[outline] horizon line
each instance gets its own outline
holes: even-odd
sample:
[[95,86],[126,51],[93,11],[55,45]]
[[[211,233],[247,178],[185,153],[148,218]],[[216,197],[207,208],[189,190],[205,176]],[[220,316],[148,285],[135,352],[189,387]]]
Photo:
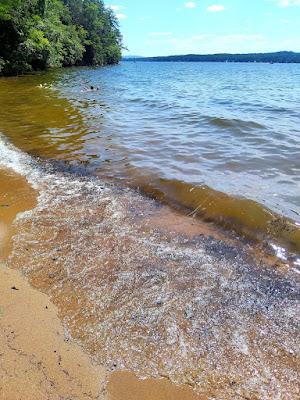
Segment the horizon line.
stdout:
[[226,52],[206,53],[187,53],[179,54],[157,55],[150,55],[152,56],[147,55],[147,56],[131,54],[123,54],[122,57],[145,58],[169,57],[191,56],[205,56],[226,55],[255,55],[270,54],[291,53],[296,54],[300,54],[300,51],[288,50],[279,50],[277,51],[253,52],[233,53]]

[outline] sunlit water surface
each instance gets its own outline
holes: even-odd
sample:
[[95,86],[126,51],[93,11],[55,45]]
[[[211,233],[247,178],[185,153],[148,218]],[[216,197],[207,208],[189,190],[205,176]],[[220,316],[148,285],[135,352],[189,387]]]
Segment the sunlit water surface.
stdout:
[[[120,66],[96,69],[72,69],[44,74],[37,76],[3,80],[0,83],[0,129],[20,147],[35,155],[54,159],[72,160],[73,165],[80,165],[101,176],[121,179],[128,184],[140,187],[146,192],[188,209],[198,215],[244,233],[254,232],[272,236],[278,241],[287,242],[295,250],[300,250],[300,235],[297,229],[300,219],[300,65],[190,63],[160,63],[124,62]],[[293,225],[281,219],[279,215],[289,218]],[[89,91],[91,85],[100,90]]]
[[[24,273],[33,286],[48,294],[57,307],[66,328],[66,339],[71,335],[100,363],[110,370],[131,370],[141,377],[166,377],[174,382],[191,386],[204,399],[299,399],[299,264],[299,255],[290,255],[294,264],[290,268],[282,263],[266,264],[251,257],[247,247],[202,234],[197,228],[197,222],[126,187],[135,186],[188,212],[259,239],[269,237],[295,250],[300,249],[299,210],[299,151],[297,102],[300,98],[298,85],[300,67],[291,65],[161,64],[126,63],[113,68],[53,71],[46,74],[0,80],[0,166],[22,175],[37,192],[37,204],[33,210],[17,216],[8,264]],[[14,205],[5,197],[1,202],[3,210]],[[286,254],[285,249],[277,247],[283,259]],[[86,90],[91,85],[100,88],[95,91]]]

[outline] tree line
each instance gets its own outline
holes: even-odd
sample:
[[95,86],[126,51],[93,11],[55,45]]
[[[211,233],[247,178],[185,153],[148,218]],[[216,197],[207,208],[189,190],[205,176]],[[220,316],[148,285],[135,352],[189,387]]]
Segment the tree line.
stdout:
[[15,75],[48,68],[81,65],[99,66],[118,63],[121,59],[122,39],[117,19],[113,11],[105,6],[102,0],[0,0],[0,75]]
[[148,57],[132,57],[128,58],[124,57],[124,60],[129,61],[143,61],[170,62],[236,62],[279,63],[300,63],[300,53],[291,52],[287,51],[281,51],[283,52],[265,53],[234,54],[217,54],[199,55],[195,54],[181,55],[168,56]]

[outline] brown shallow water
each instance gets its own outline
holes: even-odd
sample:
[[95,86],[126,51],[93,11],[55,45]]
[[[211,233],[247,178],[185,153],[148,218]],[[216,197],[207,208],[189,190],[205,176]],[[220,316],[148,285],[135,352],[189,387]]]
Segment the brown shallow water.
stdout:
[[28,184],[25,178],[16,174],[9,170],[0,170],[0,260],[4,260],[8,255],[11,249],[11,238],[14,232],[12,224],[17,214],[31,209],[36,206],[36,193]]
[[[91,114],[91,110],[99,110],[99,105],[93,94],[81,94],[73,100],[51,85],[60,80],[60,73],[52,72],[48,75],[2,80],[0,84],[0,129],[22,152],[0,137],[0,165],[14,170],[19,176],[7,172],[0,180],[2,190],[1,207],[3,249],[7,247],[9,237],[13,236],[8,266],[23,273],[34,287],[46,293],[55,305],[69,335],[77,341],[94,360],[112,374],[108,387],[113,400],[144,398],[152,387],[153,400],[173,398],[230,400],[235,399],[267,400],[282,399],[294,400],[300,397],[299,284],[299,228],[289,215],[281,215],[256,201],[229,195],[209,188],[175,180],[157,178],[148,168],[140,169],[121,156],[113,134],[99,138],[99,130],[107,133],[107,121],[99,125],[99,115],[103,114],[108,104],[103,104],[98,116]],[[249,252],[249,245],[236,238],[236,232],[262,243],[282,245],[282,264],[271,258],[268,263],[260,255]],[[109,123],[117,129],[120,114],[119,103],[117,108],[108,107]],[[19,215],[12,229],[10,225],[15,214],[32,207],[30,212]],[[176,212],[155,199],[166,202],[184,212]],[[214,125],[223,130],[226,121],[214,121]],[[147,193],[146,199],[130,186]],[[216,223],[227,229],[223,231],[215,227]],[[289,248],[294,254],[288,255],[284,248]],[[29,191],[25,178],[32,187]],[[99,147],[105,152],[99,156]],[[174,383],[183,385],[180,390]],[[38,195],[35,203],[33,193]]]
[[5,261],[11,250],[11,238],[16,232],[12,225],[18,214],[31,209],[36,205],[36,193],[28,183],[25,178],[8,170],[0,169],[0,199],[2,207],[0,215],[1,231],[0,243],[1,247],[0,262],[0,344],[1,348],[0,361],[0,398],[7,400],[27,399],[56,400],[70,398],[79,400],[98,399],[106,381],[106,369],[95,366],[79,346],[69,340],[61,323],[57,316],[57,310],[46,295],[40,293],[32,288],[18,272],[7,268]]
[[137,379],[134,375],[128,372],[116,372],[118,373],[113,373],[107,386],[108,396],[108,400],[182,400],[207,400],[203,397],[199,397],[194,393],[193,393],[189,387],[177,387],[166,380],[156,380],[152,379],[142,380]]
[[[59,315],[73,338],[99,363],[111,372],[126,370],[133,372],[140,378],[167,378],[174,383],[190,386],[201,399],[294,399],[299,397],[299,355],[299,274],[292,268],[283,269],[257,262],[246,252],[222,240],[204,235],[204,229],[188,228],[188,233],[177,227],[195,223],[192,218],[176,214],[177,229],[168,229],[173,223],[154,224],[164,210],[157,202],[143,198],[136,192],[91,178],[80,178],[41,168],[36,162],[7,145],[5,156],[6,163],[21,171],[39,192],[38,204],[31,212],[22,215],[16,220],[12,252],[8,260],[9,266],[22,272],[34,287],[48,294],[58,309]],[[132,376],[128,381],[134,394],[137,384],[142,394],[148,382],[138,384]],[[115,374],[111,381],[123,383],[123,377]],[[163,382],[162,387],[172,395],[173,389]],[[112,392],[114,396],[120,396],[117,384]]]
[[71,338],[57,317],[57,310],[46,295],[42,294],[31,288],[18,271],[14,271],[3,266],[11,250],[11,237],[18,232],[13,223],[18,214],[30,210],[36,206],[36,198],[37,194],[28,183],[25,178],[9,170],[0,169],[0,199],[2,208],[0,216],[1,230],[0,243],[1,247],[0,262],[0,325],[1,329],[0,340],[1,345],[0,380],[0,397],[6,400],[33,399],[39,398],[39,400],[70,398],[80,400],[94,399],[113,400],[139,399],[150,400],[202,400],[188,387],[175,385],[166,379],[141,381],[129,372],[113,373],[94,363]]
[[[219,180],[230,188],[230,184],[240,186],[233,194],[217,190],[203,183],[191,183],[182,179],[182,173],[172,179],[168,175],[164,177],[155,170],[161,162],[167,172],[171,157],[166,155],[166,166],[161,159],[155,161],[155,154],[164,154],[164,148],[156,149],[158,138],[146,128],[144,135],[132,133],[132,138],[129,130],[139,129],[131,119],[133,114],[139,116],[129,109],[128,121],[122,121],[126,116],[125,104],[119,103],[120,110],[104,92],[90,93],[83,90],[93,71],[82,71],[77,74],[71,71],[65,75],[58,72],[20,78],[2,79],[0,85],[0,129],[18,148],[47,160],[51,159],[58,167],[100,176],[104,179],[111,178],[123,181],[129,186],[140,189],[145,193],[193,215],[246,237],[272,252],[279,246],[282,259],[296,259],[300,251],[300,232],[297,209],[292,203],[286,212],[275,204],[273,198],[265,198],[265,202],[259,201],[259,196],[247,199],[246,188],[243,193],[243,174],[240,175],[240,184],[230,175]],[[288,165],[293,164],[294,154],[290,152],[291,161],[287,160],[287,173],[291,168],[290,177],[295,183],[292,202],[298,204],[297,165],[293,168]],[[244,127],[245,131],[253,129],[257,135],[263,135],[264,129],[250,123],[250,127]],[[227,127],[221,118],[218,124],[212,124],[215,130],[221,132]],[[145,159],[145,166],[137,167],[135,161],[130,159],[137,152],[137,160]],[[151,169],[147,164],[149,156],[147,152],[152,145],[155,150],[151,154],[152,159]],[[188,166],[193,157],[185,151],[184,164]],[[277,190],[273,197],[284,196],[284,185]],[[254,192],[258,184],[253,171],[251,186]],[[149,140],[139,144],[139,139],[150,134]],[[113,135],[124,129],[124,138]],[[123,141],[128,146],[126,150],[119,148]],[[145,148],[131,148],[130,141],[134,147],[137,143]],[[265,177],[265,186],[274,184]],[[288,181],[288,177],[282,176],[281,182]],[[227,128],[231,132],[234,127],[229,124]],[[264,145],[258,142],[257,151]],[[292,251],[293,255],[289,255],[286,250]],[[284,157],[289,152],[284,149]],[[280,142],[276,148],[280,151]],[[182,141],[184,147],[185,140],[183,136]],[[75,89],[70,92],[73,84]],[[177,162],[175,157],[172,164]],[[282,166],[286,162],[282,159]],[[172,137],[167,143],[172,142]]]

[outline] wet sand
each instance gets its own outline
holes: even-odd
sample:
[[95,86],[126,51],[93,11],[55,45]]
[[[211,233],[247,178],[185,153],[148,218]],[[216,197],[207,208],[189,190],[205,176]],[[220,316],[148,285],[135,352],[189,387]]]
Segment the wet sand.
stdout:
[[83,400],[99,399],[106,379],[106,370],[93,364],[87,355],[83,353],[82,349],[68,338],[57,315],[57,310],[49,300],[47,296],[33,289],[29,285],[18,272],[6,269],[2,266],[0,272],[0,398],[7,400],[27,400],[31,399],[48,400],[74,399]]
[[48,400],[70,399],[75,400],[165,400],[202,400],[189,388],[175,386],[165,379],[161,380],[149,380],[141,381],[129,372],[111,374],[104,368],[92,362],[91,358],[67,335],[58,317],[58,310],[49,300],[47,296],[33,289],[17,271],[10,270],[1,265],[0,272],[0,398],[7,400],[27,400],[31,399]]
[[[93,142],[104,122],[92,119],[89,104],[95,109],[95,101],[84,101],[84,113],[73,103],[38,85],[45,78],[37,76],[4,80],[1,129],[18,148],[44,160],[34,158],[10,145],[4,138],[0,137],[0,165],[11,168],[25,177],[37,191],[33,191],[23,178],[7,170],[0,180],[0,235],[1,251],[6,267],[1,269],[1,301],[4,338],[0,359],[7,400],[24,400],[47,397],[72,400],[91,392],[100,399],[119,400],[129,399],[174,400],[198,399],[236,400],[292,400],[300,398],[300,295],[299,268],[289,266],[287,257],[282,257],[282,264],[272,257],[267,261],[229,231],[234,224],[227,210],[236,210],[230,199],[218,195],[216,210],[214,195],[183,186],[176,181],[170,185],[171,199],[188,207],[190,215],[196,215],[201,204],[203,217],[209,221],[211,214],[229,217],[228,231],[216,230],[213,224],[197,221],[125,187],[107,181],[122,164],[110,134],[103,142]],[[74,386],[60,376],[64,357],[56,359],[50,345],[59,336],[63,342],[68,338],[69,372]],[[298,232],[279,218],[268,225],[269,237],[285,237],[297,244]],[[265,216],[252,203],[238,219],[255,228],[258,222],[264,226]],[[91,383],[85,373],[71,370],[79,357],[83,357],[95,377]],[[125,178],[133,178],[136,171],[126,158]],[[100,169],[102,178],[87,176],[87,171]],[[10,377],[15,377],[21,388],[14,399],[15,385]],[[28,209],[33,210],[22,215],[11,225],[17,213]],[[34,327],[43,340],[30,332],[29,327]],[[25,371],[33,371],[28,386]],[[27,363],[29,352],[37,363]],[[109,131],[113,109],[109,109]],[[18,332],[19,336],[11,338],[9,332]],[[99,367],[89,366],[91,358]],[[149,176],[146,172],[144,183],[149,184]],[[14,348],[19,352],[17,357],[11,353]],[[29,324],[22,324],[24,314]],[[95,152],[96,148],[101,149],[101,156]],[[118,99],[116,117],[120,112]],[[180,388],[170,382],[185,385]],[[13,349],[8,347],[13,339]]]
[[93,363],[80,347],[66,335],[63,327],[57,315],[57,309],[49,300],[47,296],[33,289],[18,272],[7,269],[2,265],[0,269],[0,369],[0,398],[7,400],[27,400],[31,399],[48,400],[70,399],[75,400],[175,400],[202,400],[188,387],[177,387],[166,380],[139,380],[130,372],[114,373],[110,375],[106,369]]
[[11,249],[11,238],[16,231],[12,224],[18,213],[29,210],[36,205],[36,193],[28,184],[24,178],[8,170],[0,170],[0,199],[1,207],[0,212],[1,232],[0,243],[1,247],[0,272],[0,398],[7,400],[27,400],[31,399],[48,400],[64,400],[68,399],[77,400],[127,400],[200,400],[191,388],[176,386],[166,379],[140,381],[130,371],[114,373],[101,366],[96,364],[70,336],[58,316],[59,311],[50,300],[48,296],[32,288],[19,271],[7,268],[7,257]]
[[36,193],[29,185],[25,178],[18,175],[8,170],[0,170],[0,260],[6,259],[11,249],[11,237],[13,234],[14,229],[12,224],[18,213],[31,209],[36,206]]
[[133,374],[125,371],[126,372],[117,372],[112,374],[107,387],[108,395],[108,400],[207,400],[207,397],[198,397],[188,386],[177,387],[165,379],[157,380],[153,379],[141,380],[137,379]]
[[7,170],[0,172],[0,212],[1,232],[0,243],[1,247],[0,268],[0,363],[0,397],[5,400],[30,399],[65,399],[69,398],[86,400],[91,399],[98,399],[106,377],[106,369],[93,365],[88,356],[84,354],[81,348],[69,339],[57,315],[57,309],[49,300],[47,296],[33,289],[19,273],[5,267],[5,260],[11,248],[11,237],[14,232],[12,224],[17,214],[33,208],[36,204],[36,194],[23,177],[19,176]]
[[[34,287],[48,294],[58,308],[59,316],[71,334],[97,362],[112,372],[131,370],[140,378],[158,378],[166,377],[176,384],[185,384],[193,388],[201,399],[229,400],[242,398],[270,400],[276,398],[293,400],[299,396],[299,278],[291,269],[279,270],[274,266],[258,263],[243,250],[207,235],[194,224],[192,231],[187,234],[185,225],[194,220],[177,214],[171,232],[166,225],[155,227],[155,222],[165,210],[157,202],[146,199],[128,189],[111,186],[97,180],[56,173],[47,175],[44,170],[37,176],[43,195],[32,213],[19,218],[16,224],[18,231],[14,238],[13,252],[9,258],[10,266],[23,272]],[[36,170],[27,173],[36,180]]]

